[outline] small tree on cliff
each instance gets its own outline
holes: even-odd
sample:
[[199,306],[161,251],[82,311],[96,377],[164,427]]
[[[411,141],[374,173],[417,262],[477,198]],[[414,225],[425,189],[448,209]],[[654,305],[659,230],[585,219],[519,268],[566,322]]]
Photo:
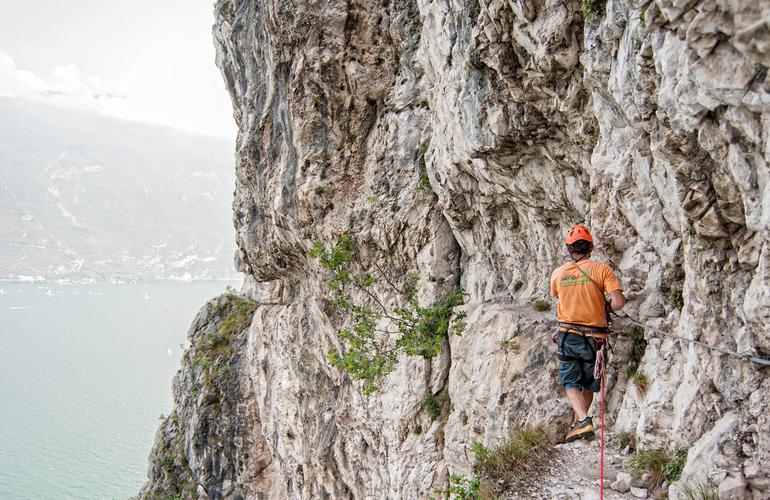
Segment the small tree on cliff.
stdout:
[[[364,393],[369,394],[375,391],[383,378],[393,371],[397,363],[399,354],[404,353],[429,359],[439,354],[448,335],[454,308],[463,303],[464,291],[458,288],[449,293],[439,302],[427,308],[418,303],[418,275],[409,275],[398,285],[377,266],[377,276],[362,270],[357,260],[358,248],[350,236],[343,234],[334,246],[328,248],[316,242],[311,249],[310,256],[318,260],[321,266],[332,273],[328,284],[332,297],[331,305],[349,316],[349,326],[336,332],[342,346],[342,352],[330,352],[328,356],[332,365],[346,372],[355,380],[362,380]],[[392,310],[385,306],[376,293],[377,285],[389,288],[399,296],[403,305]],[[464,327],[463,320],[466,313],[460,312],[454,318],[454,332],[459,335]],[[363,300],[356,301],[351,295],[355,290]],[[387,330],[380,327],[381,323],[388,324]]]

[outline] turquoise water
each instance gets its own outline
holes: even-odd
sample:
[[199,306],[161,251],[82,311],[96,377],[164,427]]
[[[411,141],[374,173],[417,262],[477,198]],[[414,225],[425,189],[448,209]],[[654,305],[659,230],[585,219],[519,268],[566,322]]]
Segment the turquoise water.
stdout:
[[102,285],[44,285],[0,283],[0,499],[124,499],[135,495],[145,480],[148,456],[161,415],[169,413],[171,406],[171,380],[178,367],[189,324],[204,301],[222,292],[229,283]]

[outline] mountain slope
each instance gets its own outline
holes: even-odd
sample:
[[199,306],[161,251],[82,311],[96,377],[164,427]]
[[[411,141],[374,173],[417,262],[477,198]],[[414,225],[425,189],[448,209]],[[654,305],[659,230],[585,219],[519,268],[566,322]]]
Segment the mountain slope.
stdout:
[[234,247],[230,209],[232,197],[232,148],[226,140],[192,135],[182,132],[14,98],[0,98],[0,240],[0,279],[30,278],[109,281],[114,280],[200,278],[206,279],[234,277],[232,258]]

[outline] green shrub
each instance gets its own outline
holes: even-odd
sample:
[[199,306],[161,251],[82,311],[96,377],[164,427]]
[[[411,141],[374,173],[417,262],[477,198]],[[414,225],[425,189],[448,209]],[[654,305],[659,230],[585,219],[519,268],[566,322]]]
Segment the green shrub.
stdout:
[[668,298],[669,303],[674,307],[680,310],[682,309],[684,305],[683,292],[682,288],[663,283],[659,287],[659,291]]
[[523,282],[520,280],[515,282],[512,288],[513,293],[515,293],[519,291],[523,286]]
[[537,311],[542,312],[550,310],[551,306],[551,304],[548,300],[542,299],[537,299],[533,304],[534,309]]
[[431,418],[432,421],[440,416],[445,406],[451,403],[448,393],[444,390],[435,395],[426,396],[423,400],[423,404]]
[[158,458],[158,463],[162,470],[169,472],[173,472],[175,467],[175,462],[173,455],[165,453]]
[[476,500],[480,498],[479,494],[480,482],[479,477],[467,478],[454,474],[452,474],[449,481],[449,485],[444,489],[435,490],[436,493],[452,500]]
[[683,292],[682,288],[673,288],[670,292],[669,297],[671,304],[675,307],[680,310],[682,309],[684,305]]
[[423,429],[421,425],[422,424],[416,424],[413,429],[413,433],[418,435],[423,433]]
[[[330,352],[328,356],[331,364],[337,368],[348,373],[352,379],[363,381],[363,393],[369,394],[375,391],[382,379],[395,369],[399,353],[430,359],[440,353],[449,335],[449,328],[454,320],[454,332],[459,335],[464,327],[465,312],[455,313],[454,309],[463,303],[464,293],[461,288],[457,288],[435,304],[425,307],[417,301],[419,276],[412,274],[397,283],[378,267],[378,275],[373,275],[363,270],[357,261],[358,247],[349,235],[343,234],[330,249],[316,242],[310,250],[310,257],[317,259],[321,267],[332,273],[327,287],[332,295],[330,305],[342,312],[349,320],[349,327],[338,330],[337,335],[343,348],[340,352]],[[377,285],[388,288],[398,296],[402,305],[393,309],[385,306],[379,298]],[[378,326],[383,318],[388,319],[395,330],[382,330]],[[389,340],[389,336],[395,336],[395,342]],[[352,292],[357,292],[357,299],[353,298]]]
[[606,0],[581,0],[581,11],[583,12],[584,18],[588,20],[592,20],[597,17],[603,16],[605,12]]
[[634,327],[629,334],[633,341],[632,348],[629,357],[629,372],[634,371],[638,366],[643,356],[646,349],[647,343],[645,339],[643,329]]
[[432,192],[432,186],[431,186],[429,177],[427,174],[423,174],[420,178],[418,185],[418,189],[430,192]]
[[197,368],[203,371],[208,371],[213,364],[213,360],[204,354],[196,355],[192,360],[192,367]]
[[471,21],[475,23],[480,13],[480,4],[479,0],[468,0],[468,4],[467,8],[469,17]]

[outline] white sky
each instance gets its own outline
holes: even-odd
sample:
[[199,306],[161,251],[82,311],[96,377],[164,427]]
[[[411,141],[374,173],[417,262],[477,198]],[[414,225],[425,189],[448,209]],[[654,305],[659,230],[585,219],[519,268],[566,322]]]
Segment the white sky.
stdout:
[[214,0],[0,0],[0,96],[16,96],[43,100],[60,105],[81,107],[124,118],[165,125],[196,132],[233,138],[236,130],[232,116],[232,107],[220,73],[214,62],[215,56],[211,32]]

